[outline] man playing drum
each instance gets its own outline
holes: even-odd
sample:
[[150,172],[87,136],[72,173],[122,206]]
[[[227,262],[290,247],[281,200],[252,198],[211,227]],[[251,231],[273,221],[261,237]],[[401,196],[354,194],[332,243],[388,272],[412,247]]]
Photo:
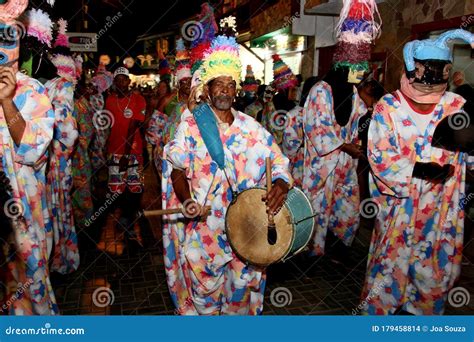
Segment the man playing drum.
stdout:
[[[272,191],[262,198],[271,214],[277,213],[284,203],[291,179],[288,169],[289,161],[281,152],[274,139],[262,126],[249,116],[231,108],[236,94],[236,82],[240,77],[241,69],[235,37],[221,35],[216,37],[206,53],[201,71],[201,79],[205,101],[209,103],[216,118],[220,139],[216,136],[216,142],[224,144],[225,166],[222,170],[212,158],[200,132],[197,122],[196,104],[191,100],[188,107],[195,115],[188,115],[178,126],[174,139],[165,147],[163,169],[163,209],[184,205],[185,211],[185,226],[177,224],[178,215],[165,216],[163,232],[164,254],[168,285],[178,314],[200,314],[211,315],[230,314],[253,315],[262,313],[265,283],[265,271],[240,260],[232,250],[225,233],[225,216],[234,194],[250,188],[265,185],[265,158],[270,157],[272,161]],[[193,89],[190,99],[194,98],[197,89]]]

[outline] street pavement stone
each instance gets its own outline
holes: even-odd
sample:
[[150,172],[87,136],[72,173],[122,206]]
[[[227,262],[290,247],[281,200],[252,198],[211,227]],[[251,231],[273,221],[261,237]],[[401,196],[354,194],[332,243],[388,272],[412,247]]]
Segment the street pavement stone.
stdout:
[[[163,252],[161,237],[161,221],[155,217],[141,218],[137,223],[137,227],[140,231],[144,247],[131,246],[120,231],[113,226],[118,223],[111,217],[103,220],[104,226],[88,227],[93,230],[82,236],[82,241],[89,239],[88,248],[81,248],[81,265],[77,271],[66,276],[53,274],[52,279],[61,314],[66,315],[94,315],[98,314],[117,315],[174,315],[175,310],[168,291],[164,269]],[[338,261],[328,245],[328,254],[321,257],[309,257],[303,253],[292,258],[288,261],[270,266],[267,270],[267,286],[265,294],[264,315],[351,315],[359,303],[364,280],[371,232],[370,227],[362,225],[353,245],[345,254],[345,258]],[[474,314],[474,267],[472,263],[466,263],[462,268],[461,278],[456,285],[467,289],[472,298],[468,304],[458,308],[447,305],[445,314],[454,315]],[[112,296],[107,307],[96,307],[92,294],[99,288],[108,288]],[[159,193],[145,193],[144,203],[154,203],[145,210],[153,210],[159,208],[159,201],[155,200]],[[283,287],[292,295],[288,302],[278,302],[278,293]],[[93,240],[93,236],[100,237],[103,241]],[[118,249],[114,244],[125,246]],[[151,188],[156,189],[156,183]],[[155,177],[148,175],[148,179]]]

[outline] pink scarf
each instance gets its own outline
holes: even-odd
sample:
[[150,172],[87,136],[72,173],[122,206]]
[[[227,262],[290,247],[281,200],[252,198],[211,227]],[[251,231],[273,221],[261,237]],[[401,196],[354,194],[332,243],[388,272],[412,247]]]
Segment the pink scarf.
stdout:
[[401,85],[400,89],[403,93],[405,95],[414,101],[418,103],[425,104],[436,104],[440,102],[441,98],[445,92],[447,87],[447,83],[431,86],[426,86],[428,85],[410,83],[404,72],[400,81]]

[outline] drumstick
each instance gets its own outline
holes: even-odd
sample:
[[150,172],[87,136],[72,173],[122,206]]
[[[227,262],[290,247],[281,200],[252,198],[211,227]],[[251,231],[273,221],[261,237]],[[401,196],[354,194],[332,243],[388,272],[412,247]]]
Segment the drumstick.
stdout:
[[[160,216],[164,215],[171,214],[183,213],[183,208],[171,208],[169,209],[165,209],[157,210],[147,211],[147,214],[151,216]],[[208,211],[209,210],[211,209],[211,206],[205,206],[204,209]]]
[[[270,245],[274,245],[276,242],[277,238],[276,229],[274,221],[273,214],[270,212],[268,212],[268,231],[267,240]],[[271,165],[271,161],[270,157],[266,157],[266,180],[267,196],[268,196],[271,190],[272,186],[272,178]]]

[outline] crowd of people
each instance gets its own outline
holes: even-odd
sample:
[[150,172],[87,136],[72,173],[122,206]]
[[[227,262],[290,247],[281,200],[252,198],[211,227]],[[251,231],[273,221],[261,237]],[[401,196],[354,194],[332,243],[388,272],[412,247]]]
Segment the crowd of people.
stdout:
[[[77,270],[80,263],[78,236],[94,222],[96,209],[112,198],[110,210],[120,209],[119,227],[125,231],[129,246],[143,246],[133,226],[140,215],[145,182],[144,167],[152,167],[162,189],[153,189],[162,199],[162,209],[184,208],[182,213],[166,213],[163,217],[164,264],[171,297],[179,314],[262,314],[266,279],[265,268],[241,260],[226,236],[226,210],[239,192],[266,185],[266,158],[271,158],[271,188],[263,198],[270,216],[278,215],[292,186],[303,190],[315,212],[314,234],[308,246],[308,256],[320,256],[339,246],[334,262],[345,262],[344,255],[356,236],[367,203],[377,208],[369,254],[366,279],[361,299],[366,314],[443,314],[448,293],[460,276],[464,235],[465,207],[459,204],[468,197],[469,171],[473,166],[472,88],[462,82],[462,73],[454,73],[457,94],[447,90],[453,55],[447,41],[460,38],[474,47],[474,35],[462,29],[445,32],[436,39],[408,42],[404,49],[404,66],[399,89],[387,95],[369,64],[371,43],[379,31],[373,8],[364,7],[366,2],[350,2],[341,15],[337,30],[338,41],[331,70],[325,76],[302,79],[276,53],[273,57],[274,80],[267,86],[256,79],[251,66],[247,66],[243,82],[234,18],[224,18],[217,26],[211,6],[204,4],[199,19],[205,33],[187,47],[183,39],[177,41],[174,69],[159,50],[159,82],[152,89],[133,86],[126,63],[109,72],[110,57],[102,56],[92,79],[84,76],[81,57],[70,54],[66,35],[67,23],[61,19],[53,22],[48,13],[52,5],[36,6],[30,1],[9,1],[0,6],[0,20],[14,32],[21,13],[28,31],[25,38],[15,34],[0,41],[0,73],[1,199],[0,313],[16,315],[51,315],[60,314],[50,277],[52,271],[65,275]],[[350,24],[358,20],[362,26],[356,32]]]

